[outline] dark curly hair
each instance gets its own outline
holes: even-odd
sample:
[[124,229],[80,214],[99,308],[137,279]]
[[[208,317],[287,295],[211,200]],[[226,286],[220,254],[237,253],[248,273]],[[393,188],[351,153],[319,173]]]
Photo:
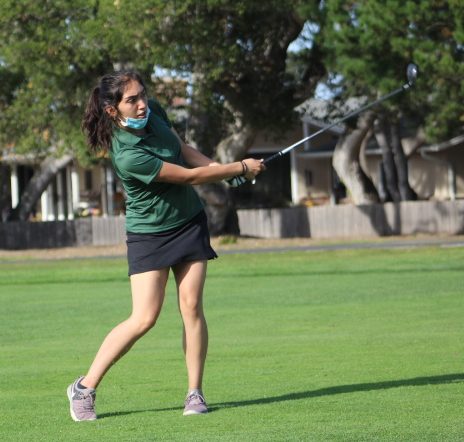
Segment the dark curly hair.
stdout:
[[105,109],[108,105],[116,108],[122,99],[125,88],[129,82],[134,80],[138,82],[145,88],[144,82],[140,75],[134,71],[120,71],[115,73],[107,74],[100,78],[97,86],[95,86],[90,95],[85,111],[81,127],[86,137],[88,145],[92,151],[96,152],[102,149],[108,151],[111,147],[111,143],[114,126],[114,122]]

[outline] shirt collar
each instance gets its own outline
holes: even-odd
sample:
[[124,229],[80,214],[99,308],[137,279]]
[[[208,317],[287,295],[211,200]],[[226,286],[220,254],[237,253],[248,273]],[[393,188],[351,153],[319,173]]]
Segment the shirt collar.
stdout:
[[142,140],[142,137],[140,137],[126,130],[125,130],[118,127],[114,129],[114,136],[118,141],[121,144],[134,146]]

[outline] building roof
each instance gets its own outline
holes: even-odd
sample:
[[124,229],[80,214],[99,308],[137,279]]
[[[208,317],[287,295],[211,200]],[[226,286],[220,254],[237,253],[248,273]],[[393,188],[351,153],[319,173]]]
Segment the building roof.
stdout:
[[[299,113],[302,122],[319,130],[337,122],[345,116],[363,106],[366,103],[367,97],[353,97],[343,101],[339,99],[325,100],[315,98],[311,98],[305,101],[294,109]],[[317,146],[313,146],[309,149],[300,152],[298,155],[322,158],[330,158],[333,154],[336,143],[335,137],[333,141],[322,144],[318,143]],[[342,123],[333,126],[324,131],[336,137],[341,136],[345,131],[345,125]]]
[[[325,100],[314,98],[308,99],[294,109],[299,113],[302,122],[321,129],[336,122],[351,112],[355,111],[363,106],[367,103],[367,97],[351,97],[344,101],[339,99]],[[419,150],[430,153],[439,152],[446,150],[453,147],[459,147],[464,146],[464,133],[446,141],[421,147]],[[330,156],[334,146],[327,145],[316,151],[312,150],[304,153],[310,156]],[[372,137],[368,144],[366,151],[367,154],[381,154],[380,149],[374,137]],[[327,130],[328,132],[339,136],[343,134],[346,128],[343,123]]]

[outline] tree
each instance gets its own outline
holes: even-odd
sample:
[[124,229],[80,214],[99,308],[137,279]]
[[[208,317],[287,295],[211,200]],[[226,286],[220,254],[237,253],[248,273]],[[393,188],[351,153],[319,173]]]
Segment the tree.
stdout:
[[[207,2],[188,0],[183,2],[159,2],[157,8],[152,8],[145,18],[154,26],[147,38],[151,41],[157,40],[168,49],[164,55],[158,51],[159,63],[166,67],[191,73],[192,102],[188,136],[192,142],[207,154],[212,154],[222,162],[235,161],[244,157],[259,130],[265,129],[274,133],[284,131],[294,119],[293,108],[305,98],[309,97],[318,81],[325,73],[318,38],[315,30],[311,48],[304,51],[299,55],[305,64],[301,72],[288,70],[288,47],[299,35],[306,21],[310,19],[318,23],[324,18],[318,1],[277,1],[257,2],[253,1],[211,0]],[[200,194],[211,206],[215,206],[216,220],[230,219],[231,209],[226,189],[222,186],[208,185],[199,187]],[[220,220],[215,232],[223,228]]]
[[464,73],[464,53],[463,40],[464,6],[462,2],[456,1],[445,2],[437,0],[421,1],[397,1],[383,2],[375,0],[360,2],[346,2],[339,0],[328,0],[326,4],[327,10],[327,22],[324,32],[325,51],[328,55],[327,63],[332,71],[342,75],[346,95],[364,95],[374,99],[396,88],[405,81],[404,74],[407,64],[413,60],[420,65],[422,73],[413,92],[388,102],[378,110],[374,133],[382,151],[384,170],[388,192],[388,198],[396,201],[415,198],[407,180],[407,159],[401,141],[404,136],[416,136],[416,148],[426,140],[431,141],[451,137],[462,132],[464,115],[460,104],[464,97],[463,77]]
[[[0,115],[3,115],[7,107],[9,106],[13,99],[13,92],[16,84],[21,81],[21,77],[11,71],[3,64],[3,60],[0,57]],[[10,208],[10,202],[8,196],[8,192],[10,169],[1,156],[0,157],[0,222],[3,222],[6,218]]]
[[[3,43],[2,64],[11,81],[1,90],[2,116],[0,120],[0,142],[6,152],[33,155],[38,163],[47,162],[37,169],[36,174],[21,199],[20,205],[11,215],[10,219],[27,219],[42,191],[48,184],[59,167],[64,167],[70,154],[84,162],[89,161],[79,124],[90,85],[96,76],[110,69],[111,63],[107,51],[102,51],[92,39],[96,34],[96,28],[91,34],[89,24],[95,20],[95,11],[88,1],[74,1],[66,0],[37,2],[31,1],[16,2],[5,0],[0,3],[0,37]],[[2,83],[5,77],[2,72]]]
[[[81,161],[89,161],[79,124],[89,90],[98,77],[114,68],[133,67],[150,79],[156,64],[185,73],[192,79],[191,137],[193,142],[222,161],[232,161],[243,157],[251,144],[257,131],[264,128],[280,131],[290,123],[294,105],[309,96],[318,80],[325,72],[316,31],[312,46],[299,56],[308,62],[301,74],[287,70],[288,45],[299,35],[306,20],[321,21],[323,16],[318,1],[259,2],[240,0],[178,1],[144,0],[137,1],[45,0],[41,2],[4,0],[0,5],[0,37],[5,44],[4,63],[18,80],[12,87],[12,97],[0,121],[0,142],[19,153],[31,152],[41,161],[51,155],[58,158],[70,152]],[[216,185],[203,187],[199,193],[216,208],[215,234],[225,229],[226,220],[231,218],[226,188]]]
[[[36,168],[35,175],[21,196],[19,208],[11,213],[10,219],[27,219],[36,202],[57,171],[69,163],[70,154],[85,166],[96,160],[88,151],[79,126],[88,96],[98,77],[119,67],[131,65],[141,51],[134,50],[141,42],[124,39],[123,28],[114,29],[112,25],[122,21],[123,10],[114,7],[113,2],[82,0],[45,0],[41,2],[26,0],[19,2],[5,0],[0,3],[0,37],[3,43],[0,63],[2,80],[0,103],[2,114],[0,121],[0,142],[4,149],[11,153],[33,155],[40,166]],[[154,64],[140,57],[136,67],[143,74],[149,77]],[[10,80],[6,88],[4,82],[5,78]]]
[[365,173],[362,168],[359,161],[360,153],[367,139],[372,123],[376,116],[371,110],[364,115],[357,119],[357,124],[355,128],[351,129],[347,135],[341,137],[335,148],[333,158],[333,166],[342,182],[350,189],[353,200],[356,204],[367,204],[374,203],[379,201],[378,193]]

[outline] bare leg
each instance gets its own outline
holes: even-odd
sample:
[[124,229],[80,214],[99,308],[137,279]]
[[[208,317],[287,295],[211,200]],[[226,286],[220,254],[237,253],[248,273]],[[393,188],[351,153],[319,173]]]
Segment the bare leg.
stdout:
[[130,317],[118,325],[107,335],[100,348],[87,374],[80,384],[90,388],[96,388],[109,368],[129,350],[137,340],[147,332],[155,324],[160,312],[163,302],[165,294],[165,289],[169,272],[169,268],[137,274],[131,276],[132,306],[132,312]]
[[189,390],[202,388],[202,380],[208,344],[208,333],[207,326],[203,311],[203,289],[206,276],[207,263],[206,260],[177,264],[173,269],[178,289],[178,295],[179,309],[182,316],[184,326],[183,333],[183,346],[185,355],[188,374],[188,384]]

